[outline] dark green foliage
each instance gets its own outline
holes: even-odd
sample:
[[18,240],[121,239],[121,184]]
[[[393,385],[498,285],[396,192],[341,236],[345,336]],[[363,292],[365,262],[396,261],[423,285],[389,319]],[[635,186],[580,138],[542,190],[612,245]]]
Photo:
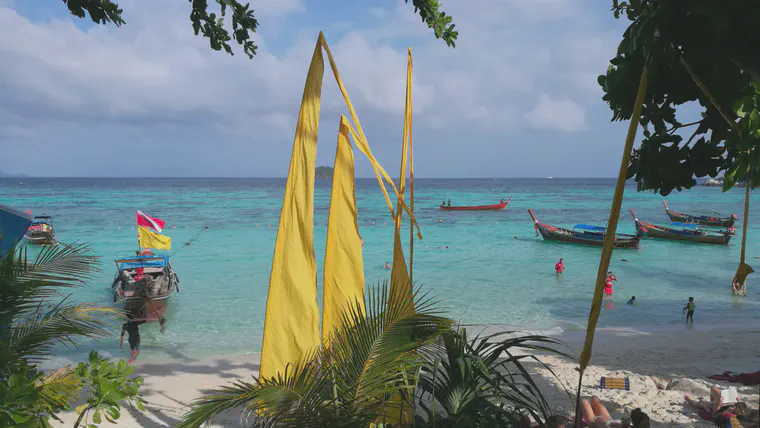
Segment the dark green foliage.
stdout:
[[371,288],[365,297],[365,312],[357,305],[343,314],[343,325],[349,326],[331,337],[328,345],[300,364],[288,366],[285,373],[276,378],[236,382],[210,393],[196,402],[191,412],[185,415],[181,427],[199,427],[219,414],[232,409],[243,409],[250,425],[263,427],[367,427],[374,421],[385,427],[382,415],[402,414],[399,404],[406,409],[405,414],[412,418],[415,410],[424,409],[427,423],[421,415],[393,426],[484,427],[513,426],[523,414],[529,414],[539,421],[545,421],[550,411],[522,361],[533,357],[524,353],[513,355],[515,349],[553,351],[554,340],[537,336],[506,339],[501,334],[468,340],[465,330],[453,330],[453,321],[442,316],[434,301],[415,293],[414,312],[408,302],[389,296],[387,285]]
[[[606,93],[603,98],[613,111],[613,120],[630,120],[641,71],[646,60],[649,66],[648,88],[641,117],[644,138],[639,149],[634,152],[629,170],[629,178],[635,178],[640,190],[654,190],[666,195],[675,189],[689,188],[696,184],[694,177],[726,175],[726,190],[734,184],[734,177],[743,178],[749,174],[752,187],[757,185],[758,154],[756,149],[759,141],[758,125],[750,118],[758,106],[760,58],[756,55],[756,48],[760,43],[760,8],[755,0],[637,0],[626,2],[613,0],[614,17],[624,16],[631,21],[606,74],[599,77],[599,83]],[[675,117],[676,108],[690,102],[699,103],[702,119],[690,124],[682,124]],[[729,124],[695,81],[695,75],[733,124]],[[687,131],[688,140],[678,135],[677,131]]]
[[[191,4],[190,20],[196,35],[200,34],[209,39],[210,47],[217,51],[223,50],[231,55],[234,55],[229,42],[233,40],[242,47],[245,54],[251,59],[256,54],[257,46],[251,39],[252,34],[256,33],[258,22],[249,3],[243,4],[237,0],[213,0],[220,6],[220,15],[209,11],[208,0],[188,0]],[[444,40],[448,46],[454,47],[458,34],[452,21],[452,17],[443,12],[438,0],[412,0],[415,11],[419,13],[422,20],[429,28],[433,29],[436,38]],[[122,12],[117,3],[109,0],[63,0],[72,14],[80,18],[84,18],[87,11],[95,24],[106,24],[111,22],[119,26],[125,23],[122,17]],[[228,8],[231,12],[230,17],[232,23],[225,24],[224,20],[228,15]],[[231,24],[231,31],[227,30]]]
[[525,366],[526,361],[543,366],[530,352],[541,351],[568,356],[555,348],[562,344],[555,339],[539,336],[523,336],[510,332],[505,332],[469,339],[466,329],[448,331],[442,338],[443,346],[427,356],[419,381],[420,406],[426,416],[416,426],[447,428],[464,427],[518,427],[522,416],[527,413],[537,421],[546,421],[551,415],[551,410]]
[[120,416],[121,412],[120,402],[126,402],[130,407],[144,410],[144,401],[141,396],[139,389],[143,381],[142,377],[128,377],[134,372],[134,368],[121,359],[115,364],[107,359],[100,357],[96,352],[91,351],[87,363],[79,363],[75,371],[88,393],[86,402],[75,410],[81,415],[76,423],[75,428],[83,423],[87,424],[88,417],[92,415],[92,423],[87,426],[99,426],[103,419],[114,424]]
[[[455,26],[452,22],[452,17],[447,15],[444,11],[441,10],[441,5],[438,0],[411,0],[416,13],[419,13],[421,19],[429,28],[433,29],[435,35],[437,39],[443,39],[449,47],[455,47],[455,42],[459,33],[455,30]],[[407,4],[410,0],[405,0]]]
[[107,418],[118,419],[118,401],[123,400],[139,404],[139,387],[141,379],[126,379],[132,370],[122,361],[115,365],[91,352],[89,364],[80,364],[77,370],[67,367],[45,373],[36,369],[35,364],[51,356],[57,344],[74,345],[76,339],[85,337],[98,338],[110,336],[112,322],[121,317],[121,313],[113,309],[73,303],[59,291],[82,285],[94,270],[97,258],[88,254],[89,248],[85,245],[60,245],[44,248],[33,261],[28,260],[25,247],[15,249],[7,257],[0,259],[0,427],[49,427],[48,418],[56,418],[56,413],[69,409],[69,403],[85,387],[90,393],[89,403],[93,403]]

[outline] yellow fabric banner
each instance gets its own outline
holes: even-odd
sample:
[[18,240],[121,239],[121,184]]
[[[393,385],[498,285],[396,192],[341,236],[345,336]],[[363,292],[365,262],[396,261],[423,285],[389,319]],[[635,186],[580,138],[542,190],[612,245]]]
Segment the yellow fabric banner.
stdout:
[[319,315],[317,303],[316,272],[313,231],[313,198],[321,89],[324,68],[320,43],[315,46],[307,77],[297,124],[292,154],[275,245],[266,308],[260,368],[260,377],[264,379],[276,377],[278,373],[284,373],[288,364],[297,364],[307,355],[314,351],[319,344]]
[[138,226],[138,242],[140,247],[159,250],[171,250],[171,241],[172,241],[170,237],[153,232],[142,226]]
[[328,221],[324,268],[322,321],[322,340],[324,344],[328,343],[329,336],[342,326],[342,313],[347,309],[355,308],[358,303],[364,312],[364,278],[362,254],[362,243],[358,228],[354,176],[354,158],[353,149],[349,140],[349,127],[347,118],[341,115],[334,169]]
[[411,139],[412,93],[412,71],[413,67],[411,49],[408,49],[408,61],[404,119],[402,139],[402,152],[397,205],[394,222],[394,247],[390,294],[406,301],[413,307],[413,290],[404,256],[400,233],[401,227],[405,192],[407,171],[409,167],[409,147]]

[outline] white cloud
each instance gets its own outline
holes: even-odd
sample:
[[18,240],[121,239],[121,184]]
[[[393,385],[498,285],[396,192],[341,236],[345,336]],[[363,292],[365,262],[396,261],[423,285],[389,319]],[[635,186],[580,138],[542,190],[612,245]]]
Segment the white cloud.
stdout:
[[535,129],[551,129],[566,132],[574,132],[583,130],[585,127],[585,112],[579,105],[569,99],[559,100],[552,100],[546,93],[541,94],[538,104],[534,109],[524,116],[530,126]]
[[[261,49],[253,60],[210,50],[207,39],[193,35],[187,15],[189,4],[175,0],[122,0],[127,26],[96,26],[84,31],[70,19],[31,20],[1,5],[11,0],[0,0],[0,26],[15,37],[0,39],[0,131],[0,149],[18,150],[18,141],[64,143],[93,128],[129,130],[131,139],[155,139],[157,135],[173,135],[171,129],[191,130],[205,141],[212,140],[219,150],[253,140],[286,157],[290,144],[272,144],[291,139],[310,59],[319,28],[329,27],[328,39],[347,89],[372,142],[372,134],[397,141],[403,107],[407,44],[414,50],[414,107],[417,138],[435,139],[437,147],[466,150],[455,138],[440,138],[457,132],[482,135],[470,142],[484,150],[495,137],[538,127],[570,132],[585,128],[587,107],[600,104],[595,76],[604,71],[606,59],[614,53],[615,36],[582,13],[593,3],[568,0],[446,0],[444,9],[453,16],[460,34],[456,49],[449,48],[432,34],[404,0],[384,0],[362,17],[334,11],[308,13],[310,8],[329,6],[301,0],[256,0],[252,6],[263,23],[255,38]],[[346,109],[326,63],[322,117],[331,133],[338,114]],[[269,175],[285,174],[273,166]],[[92,139],[109,148],[109,140]],[[564,99],[549,98],[554,93],[563,93]],[[25,162],[21,152],[10,157]],[[325,16],[333,16],[334,21],[324,22]]]

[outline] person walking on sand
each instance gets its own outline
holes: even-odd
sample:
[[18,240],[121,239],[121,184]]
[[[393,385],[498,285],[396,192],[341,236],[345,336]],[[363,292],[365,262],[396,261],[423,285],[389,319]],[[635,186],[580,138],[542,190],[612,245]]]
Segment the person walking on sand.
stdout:
[[555,271],[557,274],[561,274],[564,270],[565,269],[565,265],[562,258],[560,258],[558,262],[555,265]]
[[694,297],[689,297],[688,301],[686,305],[683,309],[684,312],[686,312],[686,322],[688,323],[691,321],[693,324],[693,316],[695,309]]
[[130,364],[136,359],[140,352],[140,340],[139,325],[146,322],[143,320],[135,320],[130,316],[127,322],[122,325],[120,340],[120,349],[122,349],[125,335],[125,333],[128,334],[128,341],[130,348],[130,357],[127,363]]

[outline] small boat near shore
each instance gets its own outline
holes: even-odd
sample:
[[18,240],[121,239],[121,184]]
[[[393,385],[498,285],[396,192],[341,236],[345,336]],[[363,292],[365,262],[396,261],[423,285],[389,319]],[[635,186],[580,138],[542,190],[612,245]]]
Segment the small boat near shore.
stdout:
[[637,236],[681,241],[699,243],[719,245],[728,245],[732,234],[730,230],[712,232],[704,230],[700,225],[683,223],[673,223],[672,227],[657,225],[640,221],[635,214],[634,209],[629,210],[634,220]]
[[506,201],[502,199],[498,204],[485,205],[473,206],[454,206],[443,204],[441,204],[439,208],[446,211],[487,211],[504,210],[508,206],[512,199],[512,196]]
[[[573,230],[542,223],[538,221],[532,209],[529,209],[530,216],[533,220],[536,230],[540,233],[544,240],[551,241],[565,242],[583,244],[587,245],[602,246],[606,231],[605,227],[580,224],[575,225]],[[640,239],[637,235],[616,234],[615,239],[614,248],[625,248],[638,249]]]
[[117,271],[112,285],[115,303],[123,302],[126,311],[145,321],[159,321],[164,315],[167,305],[167,301],[174,291],[179,291],[179,280],[170,263],[167,255],[156,256],[151,254],[146,256],[136,256],[115,260]]
[[52,217],[48,216],[35,216],[25,235],[26,240],[30,243],[37,245],[55,245],[57,241],[56,240],[53,224]]
[[704,215],[694,215],[671,211],[667,205],[667,201],[663,200],[663,204],[667,214],[672,222],[697,224],[705,226],[720,227],[729,228],[733,226],[738,217],[735,213],[727,217],[720,217]]

